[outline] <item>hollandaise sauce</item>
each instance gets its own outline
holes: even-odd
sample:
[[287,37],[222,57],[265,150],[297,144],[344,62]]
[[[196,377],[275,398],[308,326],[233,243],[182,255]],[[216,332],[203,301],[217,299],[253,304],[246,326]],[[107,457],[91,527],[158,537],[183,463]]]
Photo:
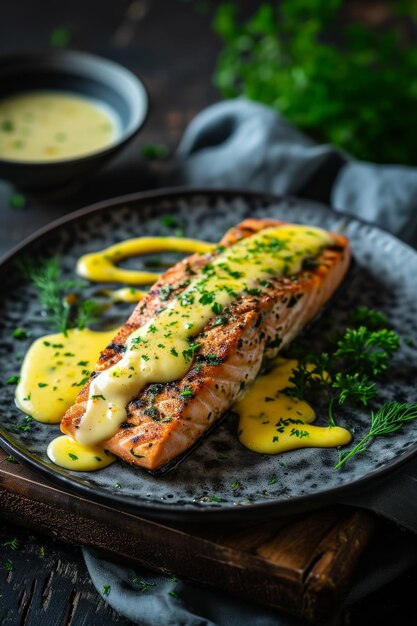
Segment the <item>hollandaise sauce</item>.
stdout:
[[32,344],[25,356],[21,370],[20,381],[16,390],[16,403],[22,411],[30,415],[37,421],[52,424],[60,422],[65,412],[74,402],[79,392],[89,378],[101,350],[116,335],[116,330],[98,332],[87,329],[80,330],[74,329],[68,331],[66,335],[59,333],[45,336],[38,339]]
[[85,446],[66,435],[62,435],[52,440],[48,447],[47,452],[49,458],[57,465],[64,468],[76,471],[94,471],[105,467],[113,463],[117,458],[102,446]]
[[103,103],[78,94],[61,91],[29,91],[6,97],[0,100],[0,158],[18,161],[30,161],[37,162],[69,159],[98,151],[111,145],[120,136],[120,123],[114,112]]
[[274,367],[266,374],[258,377],[243,399],[236,403],[233,409],[239,416],[238,436],[241,443],[250,450],[260,453],[275,454],[295,449],[307,447],[335,447],[347,444],[353,439],[349,431],[338,426],[330,427],[315,426],[311,423],[317,418],[313,408],[307,403],[287,395],[282,391],[293,384],[289,380],[298,361],[279,358],[275,361]]
[[[32,416],[35,420],[48,424],[55,424],[60,422],[65,412],[74,402],[79,392],[87,381],[94,367],[101,349],[113,338],[117,330],[98,332],[87,329],[80,330],[72,329],[65,335],[61,333],[47,335],[36,340],[26,354],[22,365],[20,381],[16,390],[16,403],[22,411]],[[91,471],[103,468],[114,462],[116,458],[101,446],[83,446],[68,436],[61,436],[51,441],[47,451],[49,458],[59,466],[77,471]]]
[[138,289],[133,287],[125,287],[118,289],[104,289],[100,291],[100,295],[102,295],[110,299],[110,301],[114,303],[121,302],[130,303],[134,303],[139,301],[147,295],[147,291]]
[[[194,252],[202,254],[212,252],[217,245],[194,239],[175,237],[141,237],[126,240],[94,253],[86,254],[79,259],[76,269],[80,276],[94,282],[118,282],[130,285],[147,285],[156,281],[161,275],[155,272],[138,271],[120,268],[116,264],[127,258],[157,252],[168,251],[188,253]],[[117,295],[120,299],[134,294],[118,290]]]
[[91,382],[86,409],[77,429],[76,440],[85,445],[96,445],[112,437],[126,418],[126,406],[148,383],[165,383],[182,379],[191,366],[193,358],[193,337],[203,330],[210,319],[218,315],[241,293],[257,290],[273,276],[291,275],[300,272],[304,259],[317,256],[323,247],[332,243],[329,234],[321,229],[294,225],[270,228],[244,239],[217,255],[196,278],[191,278],[179,297],[169,301],[165,309],[129,336],[126,343],[126,351],[119,362],[98,374]]

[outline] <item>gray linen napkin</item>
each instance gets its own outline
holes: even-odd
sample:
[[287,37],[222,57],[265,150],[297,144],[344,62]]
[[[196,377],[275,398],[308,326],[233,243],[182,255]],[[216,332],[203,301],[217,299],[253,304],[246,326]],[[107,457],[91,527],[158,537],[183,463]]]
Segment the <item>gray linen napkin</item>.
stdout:
[[[330,146],[317,144],[296,130],[269,108],[241,99],[215,104],[198,115],[186,131],[177,152],[178,168],[176,182],[190,186],[243,188],[278,194],[291,194],[325,202],[335,209],[377,224],[417,248],[417,171],[410,167],[374,164],[354,161],[349,156]],[[92,551],[84,550],[85,560],[93,581],[99,592],[108,584],[111,588],[107,601],[119,612],[141,626],[232,626],[250,623],[256,626],[295,626],[302,623],[292,618],[236,601],[224,594],[179,581],[174,583],[167,578],[140,568],[129,569],[104,559]],[[344,499],[343,503],[366,508],[417,534],[417,460],[382,483]],[[384,547],[384,554],[377,548],[368,557],[368,568],[362,571],[346,601],[356,601],[401,574],[417,561],[417,541],[399,542]],[[133,577],[151,584],[142,594],[132,582]]]
[[294,195],[322,201],[335,209],[376,224],[390,231],[411,245],[417,246],[417,170],[412,167],[389,165],[379,165],[351,160],[349,156],[329,145],[318,145],[295,129],[268,107],[241,99],[215,104],[198,115],[187,128],[177,152],[179,163],[179,182],[191,186],[228,187],[243,188],[282,195]]

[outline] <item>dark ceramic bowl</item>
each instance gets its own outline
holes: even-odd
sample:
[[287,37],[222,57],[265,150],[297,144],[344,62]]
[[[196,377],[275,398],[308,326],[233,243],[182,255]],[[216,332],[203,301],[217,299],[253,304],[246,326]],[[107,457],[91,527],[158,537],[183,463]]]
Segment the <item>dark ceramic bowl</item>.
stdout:
[[131,140],[143,125],[148,111],[148,95],[145,87],[139,79],[125,68],[104,58],[77,51],[52,52],[4,57],[0,59],[0,98],[21,92],[33,90],[60,90],[92,97],[102,102],[112,109],[120,124],[120,134],[113,144],[103,149],[79,157],[43,162],[0,159],[0,178],[8,180],[21,187],[32,188],[41,188],[54,187],[76,181],[81,181],[118,152]]

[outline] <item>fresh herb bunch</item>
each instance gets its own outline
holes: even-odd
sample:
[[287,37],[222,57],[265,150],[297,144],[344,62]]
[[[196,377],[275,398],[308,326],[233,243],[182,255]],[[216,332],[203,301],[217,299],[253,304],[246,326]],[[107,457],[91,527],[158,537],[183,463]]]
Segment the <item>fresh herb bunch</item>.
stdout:
[[47,314],[47,321],[52,329],[66,334],[69,328],[83,329],[85,326],[98,320],[102,311],[101,307],[96,301],[89,299],[83,299],[80,294],[85,287],[85,282],[63,279],[58,257],[52,258],[35,261],[31,260],[19,261],[18,266],[24,276],[30,280],[38,291],[40,301]]
[[[364,307],[357,307],[349,317],[350,327],[334,336],[329,352],[313,354],[298,342],[291,348],[288,355],[298,359],[298,365],[289,379],[293,386],[285,388],[284,393],[301,400],[317,395],[327,400],[329,426],[335,426],[334,407],[347,404],[369,406],[376,396],[377,392],[375,381],[388,370],[390,359],[399,346],[400,341],[398,336],[392,329],[386,328],[388,322],[382,314]],[[388,402],[371,414],[371,426],[367,435],[352,449],[342,454],[336,468],[340,468],[351,457],[366,450],[371,438],[392,433],[402,427],[406,422],[417,418],[417,404],[401,404],[397,402]]]
[[390,358],[399,346],[399,336],[392,330],[381,326],[386,326],[386,318],[380,314],[365,307],[358,307],[349,318],[351,326],[335,336],[328,352],[315,355],[298,344],[290,352],[300,361],[289,381],[294,385],[284,390],[287,395],[301,399],[310,394],[318,393],[327,397],[328,405],[329,425],[335,426],[333,411],[335,403],[341,406],[347,403],[367,405],[376,395],[375,380],[388,369]]
[[[412,0],[404,0],[391,8],[393,14],[388,32],[381,29],[374,30],[357,23],[346,24],[346,8],[341,0],[283,0],[278,3],[263,3],[250,19],[242,23],[238,18],[238,2],[221,4],[215,15],[214,28],[224,41],[225,46],[219,57],[214,77],[215,84],[226,97],[245,96],[272,106],[294,124],[319,140],[334,144],[359,158],[380,162],[417,163],[417,145],[410,130],[415,127],[415,111],[417,104],[417,50],[413,41],[408,41],[404,21],[415,21],[415,7]],[[338,45],[332,43],[335,31]]]

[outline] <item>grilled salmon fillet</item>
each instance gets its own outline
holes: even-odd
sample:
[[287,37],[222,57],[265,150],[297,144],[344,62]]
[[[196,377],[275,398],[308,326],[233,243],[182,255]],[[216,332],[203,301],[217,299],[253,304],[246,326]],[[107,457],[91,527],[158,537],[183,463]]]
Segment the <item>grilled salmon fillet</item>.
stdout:
[[[105,448],[122,459],[152,471],[158,470],[188,450],[233,404],[246,386],[253,382],[265,360],[275,357],[278,352],[287,346],[316,315],[332,295],[341,282],[349,266],[351,255],[348,240],[339,234],[330,233],[332,245],[325,247],[309,267],[290,277],[272,277],[260,295],[251,295],[244,293],[235,298],[229,306],[226,321],[215,315],[194,339],[200,346],[188,372],[181,380],[162,384],[150,384],[127,405],[127,417],[114,436],[105,442]],[[191,274],[196,275],[217,255],[217,251],[210,255],[193,255],[181,261],[164,273],[138,305],[115,338],[101,353],[94,373],[62,420],[61,431],[75,437],[86,407],[91,380],[100,373],[116,363],[122,358],[128,337],[152,318],[172,300],[179,296]],[[247,219],[225,234],[219,245],[227,247],[266,228],[288,226],[285,222],[266,219]]]

